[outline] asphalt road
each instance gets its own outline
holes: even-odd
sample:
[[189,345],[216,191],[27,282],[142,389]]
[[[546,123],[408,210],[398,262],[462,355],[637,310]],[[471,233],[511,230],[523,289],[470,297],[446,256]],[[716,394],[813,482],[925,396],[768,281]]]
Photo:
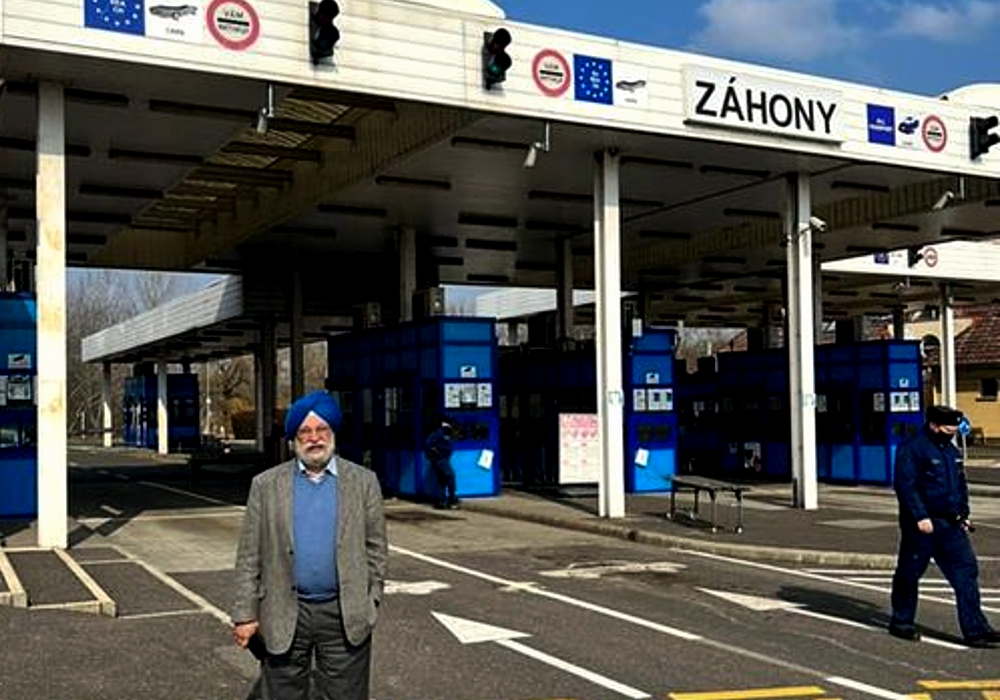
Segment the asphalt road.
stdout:
[[[683,697],[675,694],[702,693],[702,699],[772,688],[764,697],[902,697],[927,690],[929,682],[993,682],[988,688],[999,690],[1000,650],[968,650],[957,644],[953,607],[945,597],[924,601],[921,616],[929,642],[909,645],[885,634],[886,585],[853,582],[848,572],[819,573],[580,536],[555,535],[523,527],[501,535],[492,519],[462,516],[452,522],[430,521],[393,527],[392,578],[424,592],[394,595],[380,633],[380,674],[375,686],[376,697],[543,698]],[[437,613],[529,634],[515,641],[630,687],[636,695],[581,678],[528,655],[491,642],[463,644],[436,617]],[[957,686],[946,697],[960,697]],[[979,687],[969,697],[984,697]]]
[[[388,509],[391,545],[389,594],[376,635],[372,696],[380,700],[595,700],[651,697],[678,700],[748,700],[752,698],[902,698],[925,692],[935,700],[1000,697],[1000,650],[969,650],[958,645],[953,604],[940,586],[929,584],[919,613],[927,641],[913,645],[886,635],[887,573],[796,569],[648,546],[463,511],[443,513],[399,503]],[[0,659],[0,696],[5,700],[242,699],[256,671],[250,655],[231,646],[224,622],[244,481],[212,478],[194,490],[163,472],[74,469],[72,502],[85,527],[76,533],[78,559],[119,601],[119,620],[57,610],[23,611],[0,608],[0,633],[5,642]],[[1000,562],[985,562],[982,581],[989,592],[1000,585]],[[1000,601],[993,597],[991,617],[1000,625]]]

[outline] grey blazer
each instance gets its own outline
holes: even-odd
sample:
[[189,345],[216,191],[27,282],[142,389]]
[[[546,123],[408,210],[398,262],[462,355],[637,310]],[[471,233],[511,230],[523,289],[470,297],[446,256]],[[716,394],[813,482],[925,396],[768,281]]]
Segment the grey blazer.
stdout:
[[[268,652],[280,655],[290,649],[296,626],[298,607],[293,560],[292,485],[297,463],[293,460],[274,467],[256,476],[251,485],[240,542],[237,550],[235,590],[232,618],[235,624],[257,620]],[[336,456],[338,512],[337,562],[339,578],[339,602],[347,639],[352,644],[359,644],[369,636],[375,624],[382,596],[387,560],[387,543],[381,491],[375,474],[369,470]]]

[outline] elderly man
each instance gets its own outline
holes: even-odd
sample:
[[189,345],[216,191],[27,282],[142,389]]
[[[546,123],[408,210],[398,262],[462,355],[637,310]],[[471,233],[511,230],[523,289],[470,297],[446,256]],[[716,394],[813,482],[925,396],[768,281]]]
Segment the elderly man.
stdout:
[[387,559],[387,544],[380,488],[374,473],[335,455],[335,434],[341,422],[340,409],[327,392],[318,391],[302,397],[289,408],[284,426],[286,438],[294,444],[295,458],[261,473],[252,481],[236,563],[235,599],[233,608],[234,638],[239,647],[261,649],[261,690],[264,700],[304,700],[310,696],[310,676],[314,666],[315,697],[325,700],[368,700],[372,633],[381,600]]
[[962,418],[961,412],[945,406],[933,406],[927,411],[925,428],[899,447],[895,461],[894,484],[899,503],[899,521],[901,532],[897,567],[893,578],[891,599],[892,613],[889,631],[892,635],[911,642],[921,638],[914,625],[918,599],[918,585],[932,557],[954,590],[960,627],[967,646],[987,649],[1000,641],[1000,635],[992,629],[981,608],[977,561],[968,534],[971,530],[968,491],[961,456],[953,441]]

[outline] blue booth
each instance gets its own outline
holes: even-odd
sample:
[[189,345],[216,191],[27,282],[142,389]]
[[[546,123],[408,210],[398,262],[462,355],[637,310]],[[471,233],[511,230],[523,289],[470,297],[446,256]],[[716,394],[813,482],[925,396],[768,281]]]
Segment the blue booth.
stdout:
[[[157,410],[158,378],[146,368],[140,368],[138,375],[125,378],[122,403],[123,419],[123,443],[130,446],[154,449],[158,447],[158,414]],[[194,451],[200,445],[200,402],[198,376],[191,373],[176,373],[167,375],[168,449],[172,452]]]
[[[819,345],[815,352],[817,457],[818,477],[820,481],[853,484],[889,485],[892,481],[895,453],[899,444],[917,431],[923,422],[923,389],[919,342],[890,340],[840,345]],[[791,476],[789,390],[787,350],[786,349],[725,353],[718,356],[718,372],[680,377],[678,382],[683,433],[681,449],[684,464],[696,464],[695,472],[735,479],[788,480]],[[717,443],[713,459],[711,444]],[[717,405],[711,406],[713,392]]]
[[34,296],[23,293],[0,293],[0,518],[33,517],[37,515],[37,396],[37,310]]
[[423,453],[423,444],[445,416],[457,427],[452,460],[459,497],[493,496],[500,491],[499,411],[495,395],[497,352],[493,319],[440,317],[331,337],[328,342],[328,375],[326,385],[341,406],[345,418],[338,436],[338,451],[346,457],[374,469],[386,493],[419,499],[433,499],[437,492],[436,478]]
[[[501,354],[499,375],[501,430],[505,481],[528,487],[554,487],[559,485],[559,415],[564,414],[595,414],[597,410],[596,354],[592,343],[564,350],[511,348]],[[645,327],[640,335],[625,337],[623,342],[624,464],[624,481],[628,493],[669,490],[669,477],[675,473],[677,458],[677,420],[674,405],[674,381],[673,372],[676,331],[668,328]]]
[[669,490],[671,477],[676,473],[677,457],[677,414],[675,410],[673,374],[676,330],[646,327],[640,336],[627,339],[624,380],[626,400],[625,421],[625,489],[631,493],[653,492]]

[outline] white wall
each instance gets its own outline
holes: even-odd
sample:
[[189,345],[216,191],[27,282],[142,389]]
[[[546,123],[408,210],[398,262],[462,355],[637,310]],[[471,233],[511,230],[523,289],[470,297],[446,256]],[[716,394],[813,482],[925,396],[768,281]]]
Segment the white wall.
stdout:
[[[968,157],[968,117],[982,111],[954,102],[913,96],[743,64],[511,22],[502,23],[514,36],[509,50],[515,62],[503,90],[486,92],[481,85],[480,51],[484,31],[496,29],[501,20],[391,0],[344,0],[337,23],[342,35],[336,54],[337,67],[313,68],[308,58],[308,4],[303,0],[249,0],[259,20],[259,39],[244,50],[228,50],[211,37],[204,14],[211,0],[187,0],[200,14],[181,20],[188,23],[185,40],[133,35],[84,27],[83,0],[4,0],[2,4],[2,42],[7,45],[258,78],[289,84],[313,85],[460,106],[668,134],[696,136],[746,145],[758,145],[946,171],[1000,176],[1000,153],[987,155],[974,164]],[[771,80],[777,88],[792,91],[826,90],[839,97],[838,114],[842,119],[843,142],[823,142],[686,123],[684,66],[734,75],[739,87]],[[613,78],[647,81],[635,104],[601,105],[574,99],[572,86],[562,97],[546,97],[535,84],[531,66],[540,50],[557,50],[572,66],[574,53],[613,61]],[[867,104],[894,107],[897,118],[938,116],[947,127],[947,140],[941,152],[933,153],[917,139],[909,146],[869,143]],[[170,24],[167,20],[147,17],[147,35]]]

